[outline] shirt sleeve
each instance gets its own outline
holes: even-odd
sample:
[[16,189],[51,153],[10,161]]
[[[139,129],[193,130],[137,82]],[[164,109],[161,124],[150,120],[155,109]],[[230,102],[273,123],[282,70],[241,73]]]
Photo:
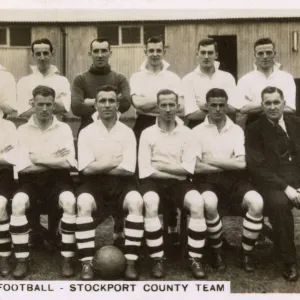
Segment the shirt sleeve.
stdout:
[[61,82],[60,91],[58,95],[56,95],[56,99],[60,99],[62,102],[64,106],[66,111],[68,112],[70,111],[71,103],[71,97],[70,84],[67,78],[63,76],[60,76],[61,80]]
[[68,124],[62,123],[66,126],[64,126],[63,144],[63,148],[65,148],[70,151],[70,152],[66,158],[71,166],[75,168],[77,168],[77,162],[75,158],[75,152],[74,141],[72,131]]
[[3,87],[0,92],[0,100],[2,104],[5,104],[10,106],[13,110],[17,110],[16,95],[16,84],[14,76],[10,73],[8,72],[4,72],[3,77],[3,82],[1,83]]
[[28,110],[32,107],[29,103],[30,99],[32,99],[33,98],[31,88],[30,90],[30,85],[26,77],[22,78],[21,78],[17,84],[17,109],[18,115],[20,115]]
[[134,173],[136,168],[136,139],[133,132],[132,131],[125,137],[127,138],[123,140],[122,151],[122,155],[123,159],[121,163],[119,164],[118,168],[121,168],[130,172]]
[[235,106],[233,106],[237,109],[240,109],[246,105],[249,104],[250,99],[249,90],[249,85],[245,77],[243,77],[238,81],[237,88],[237,93],[236,97]]
[[236,83],[234,78],[231,74],[228,76],[228,80],[226,86],[226,91],[228,95],[228,104],[233,107],[235,108],[239,107],[238,100],[237,101],[238,95]]
[[138,79],[139,78],[138,74],[140,73],[135,73],[131,76],[130,81],[130,92],[131,96],[134,95],[141,95],[142,93],[140,87],[141,84],[140,83]]
[[296,110],[296,87],[294,79],[292,75],[288,74],[289,75],[286,80],[283,86],[284,96],[286,103],[286,105],[294,110]]
[[197,111],[199,111],[199,109],[196,102],[195,92],[194,90],[193,83],[190,78],[186,78],[186,77],[182,79],[181,86],[181,92],[184,98],[184,107],[185,113],[184,111],[185,116],[186,116]]
[[122,113],[126,112],[130,107],[131,105],[131,100],[130,89],[128,81],[125,76],[124,76],[120,74],[118,76],[118,93],[122,94],[121,95],[118,99],[119,99],[119,111]]
[[154,174],[155,170],[152,166],[151,164],[152,154],[151,147],[150,136],[148,136],[148,132],[144,130],[141,135],[140,139],[139,148],[138,158],[139,174],[139,178],[143,179],[144,178],[149,177],[153,172]]
[[195,169],[196,161],[196,151],[191,133],[187,133],[187,137],[184,143],[183,148],[182,157],[181,162],[182,160],[182,166],[185,170],[191,174],[193,174]]
[[[239,127],[236,132],[235,136],[236,138],[234,148],[234,154],[236,157],[239,156],[244,156],[245,154],[245,137],[243,129]],[[237,124],[236,126],[238,126]]]
[[17,130],[18,149],[19,155],[16,166],[16,171],[19,172],[23,170],[32,165],[33,165],[30,159],[29,154],[30,153],[29,149],[26,144],[26,133],[21,126]]
[[89,148],[89,142],[88,135],[85,129],[84,129],[80,131],[80,132],[78,140],[78,170],[81,171],[87,167],[90,163],[96,160],[95,156],[91,148],[90,146]]

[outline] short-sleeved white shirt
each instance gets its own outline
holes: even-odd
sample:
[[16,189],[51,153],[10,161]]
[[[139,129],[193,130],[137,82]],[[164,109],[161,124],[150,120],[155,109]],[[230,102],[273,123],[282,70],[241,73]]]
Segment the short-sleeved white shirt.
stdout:
[[[146,69],[146,61],[144,61],[140,67],[140,71],[135,73],[131,76],[130,83],[131,95],[143,95],[152,99],[156,99],[158,92],[163,89],[169,89],[177,93],[180,97],[181,91],[180,84],[181,86],[181,81],[180,77],[176,74],[168,70],[169,65],[166,61],[162,61],[163,65],[163,69],[158,73],[154,73]],[[143,114],[155,116],[158,114],[143,112]]]
[[282,89],[286,103],[286,107],[287,106],[295,110],[296,108],[296,87],[294,79],[292,75],[284,71],[280,70],[276,67],[274,67],[274,71],[267,77],[260,71],[256,69],[246,74],[239,79],[237,87],[238,87],[238,96],[237,108],[239,109],[251,102],[257,103],[261,103],[261,93],[264,88],[268,86],[272,86]]
[[[138,157],[139,173],[139,177],[142,179],[150,176],[156,170],[151,166],[151,162],[160,162],[168,164],[181,164],[184,169],[190,173],[193,174],[195,166],[196,158],[194,150],[191,146],[191,130],[182,124],[178,124],[172,132],[167,132],[161,129],[156,122],[156,124],[147,128],[142,132],[140,140]],[[187,176],[178,176],[178,180],[184,180]]]
[[207,74],[202,73],[199,66],[190,73],[183,77],[182,82],[182,89],[184,100],[185,116],[200,110],[200,107],[206,103],[206,95],[209,90],[213,88],[217,88],[224,89],[228,96],[228,104],[235,107],[236,99],[236,85],[234,77],[229,73],[218,69],[219,64],[215,63],[215,70],[214,74],[210,78]]
[[34,121],[35,114],[31,116],[31,117],[26,124],[20,126],[17,131],[18,133],[18,141],[20,154],[20,158],[17,167],[18,172],[32,165],[29,155],[31,153],[53,156],[59,150],[64,148],[70,151],[69,155],[66,157],[71,166],[77,167],[77,163],[75,159],[75,153],[74,142],[73,138],[72,131],[69,125],[63,122],[58,121],[54,115],[53,118],[53,122],[46,131],[41,131]]
[[[11,107],[15,110],[17,110],[16,97],[16,84],[14,76],[10,73],[6,71],[4,67],[0,65],[0,103],[9,105]],[[2,119],[3,115],[3,114],[2,110],[0,110],[0,116]]]
[[17,130],[15,124],[10,121],[4,119],[0,119],[0,152],[6,148],[7,146],[11,146],[14,148],[9,151],[0,155],[4,160],[13,165],[17,164],[19,158],[19,154],[17,144]]
[[33,98],[32,93],[33,89],[39,85],[43,85],[48,86],[54,89],[56,94],[56,98],[61,100],[67,112],[70,111],[71,99],[70,84],[67,78],[58,74],[59,72],[57,68],[53,65],[50,66],[49,75],[45,76],[40,72],[36,66],[31,66],[33,73],[20,79],[17,85],[17,106],[18,114],[20,115],[28,110],[32,107],[28,101]]
[[241,127],[233,123],[231,119],[226,116],[226,123],[220,133],[217,128],[216,125],[209,123],[207,116],[203,123],[199,125],[192,129],[192,134],[195,150],[199,159],[207,157],[215,158],[228,159],[233,157],[244,156],[245,154],[245,149],[244,142],[245,144],[244,132]]
[[112,156],[117,157],[122,156],[123,160],[118,167],[133,173],[135,171],[136,163],[136,140],[132,129],[117,120],[112,129],[109,132],[100,119],[95,121],[80,131],[78,142],[78,159],[79,171],[80,171],[87,167],[93,161],[105,160],[107,158]]

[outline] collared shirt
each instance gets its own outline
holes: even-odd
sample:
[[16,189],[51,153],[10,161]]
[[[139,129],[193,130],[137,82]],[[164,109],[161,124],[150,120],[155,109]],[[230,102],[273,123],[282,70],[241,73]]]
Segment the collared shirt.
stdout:
[[[16,84],[14,76],[10,73],[6,71],[4,67],[0,65],[0,103],[2,104],[6,104],[13,108],[15,110],[17,110],[16,97]],[[2,118],[3,114],[2,110],[0,110],[0,118]]]
[[214,124],[209,123],[207,116],[203,123],[193,128],[192,133],[194,143],[194,147],[196,147],[197,156],[200,160],[206,157],[228,159],[232,158],[234,156],[236,157],[245,155],[245,148],[244,144],[245,142],[244,133],[241,127],[233,123],[230,118],[226,117],[226,121],[225,125],[219,133],[217,126]]
[[[282,115],[278,122],[278,125],[282,128],[284,132],[288,135],[285,123],[283,117],[283,115]],[[268,119],[274,126],[275,124],[271,119]]]
[[17,169],[18,172],[28,167],[29,166],[33,165],[29,157],[30,153],[48,156],[54,156],[57,151],[65,148],[71,152],[66,157],[71,166],[77,167],[77,163],[75,159],[75,151],[73,138],[72,131],[68,124],[57,120],[57,118],[53,115],[53,121],[51,125],[44,131],[40,130],[40,128],[36,125],[35,120],[35,114],[30,118],[26,124],[22,125],[18,128],[18,140],[20,152],[21,153]]
[[286,72],[279,69],[275,64],[274,71],[267,77],[260,71],[256,69],[246,74],[238,80],[238,94],[239,96],[237,104],[237,108],[239,109],[251,102],[257,103],[261,103],[261,93],[264,88],[268,86],[272,86],[280,88],[283,92],[285,101],[287,106],[295,110],[296,104],[296,87],[294,79],[292,75]]
[[217,88],[224,89],[228,96],[228,104],[235,107],[236,99],[236,85],[234,77],[229,73],[218,69],[219,63],[215,61],[215,70],[214,74],[210,77],[202,72],[199,66],[190,73],[183,77],[182,82],[182,87],[184,98],[185,116],[195,112],[199,111],[200,107],[206,103],[206,95],[209,90],[213,88]]
[[4,160],[13,165],[16,165],[19,159],[19,154],[17,144],[17,130],[15,124],[10,121],[4,119],[0,119],[0,152],[2,152],[7,146],[11,146],[14,148],[9,151],[0,155]]
[[78,159],[79,171],[80,171],[87,167],[91,162],[96,161],[109,159],[113,156],[118,157],[122,156],[123,160],[118,167],[133,173],[135,171],[136,163],[136,140],[132,129],[117,120],[110,132],[107,129],[100,119],[95,121],[80,131],[78,142]]
[[[139,170],[139,177],[144,178],[149,177],[155,170],[150,163],[155,162],[160,162],[168,164],[180,164],[189,173],[193,174],[196,160],[194,150],[191,146],[191,140],[190,138],[191,130],[183,125],[178,124],[173,131],[167,132],[161,129],[156,122],[156,124],[147,128],[142,132],[140,140],[138,160]],[[184,180],[187,176],[178,176],[176,177],[180,180]]]
[[[166,61],[162,60],[163,68],[160,72],[156,73],[149,71],[146,67],[147,61],[144,61],[141,66],[139,72],[134,73],[131,77],[130,81],[131,95],[144,95],[144,96],[152,99],[156,99],[158,92],[163,89],[169,89],[177,93],[180,97],[181,93],[180,87],[181,83],[181,80],[179,76],[171,71],[167,70],[170,65]],[[155,116],[158,114],[152,113],[143,112],[143,114]]]
[[60,99],[62,102],[67,112],[70,111],[71,99],[70,84],[67,78],[58,74],[59,72],[57,68],[53,65],[50,66],[49,74],[45,76],[40,72],[36,66],[31,66],[33,73],[20,79],[17,85],[17,106],[18,114],[20,115],[28,110],[32,107],[29,102],[33,97],[32,93],[33,89],[39,85],[43,85],[48,86],[54,89],[56,94],[56,100]]

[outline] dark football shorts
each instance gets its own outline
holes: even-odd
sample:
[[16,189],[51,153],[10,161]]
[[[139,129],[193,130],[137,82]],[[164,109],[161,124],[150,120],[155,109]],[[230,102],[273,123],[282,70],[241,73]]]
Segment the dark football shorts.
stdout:
[[134,176],[123,176],[101,175],[94,175],[86,176],[86,175],[81,177],[83,180],[83,184],[78,187],[76,191],[77,197],[81,194],[86,193],[90,194],[94,197],[97,207],[96,215],[104,214],[106,215],[123,216],[123,203],[126,196],[129,192],[134,191],[138,191],[136,181]]
[[4,169],[0,169],[0,195],[4,197],[8,200],[10,200],[12,196],[16,186],[15,185],[14,179],[13,168],[2,168]]
[[237,211],[241,211],[241,205],[244,197],[246,193],[252,190],[255,190],[249,180],[247,172],[241,171],[236,171],[230,172],[229,171],[225,172],[215,173],[203,175],[196,175],[193,181],[197,189],[201,194],[207,191],[214,192],[218,198],[219,204],[224,205],[224,204],[237,210]]
[[160,199],[160,207],[162,207],[169,204],[183,209],[184,199],[185,195],[190,191],[196,189],[189,180],[182,181],[175,179],[162,179],[146,178],[140,180],[139,191],[143,197],[147,192],[153,192],[157,193]]
[[73,193],[73,184],[72,179],[70,175],[69,170],[51,170],[43,172],[28,174],[19,174],[19,187],[16,192],[17,193],[23,192],[29,196],[30,206],[30,210],[41,209],[46,212],[57,210],[58,208],[59,195],[65,191],[69,191]]

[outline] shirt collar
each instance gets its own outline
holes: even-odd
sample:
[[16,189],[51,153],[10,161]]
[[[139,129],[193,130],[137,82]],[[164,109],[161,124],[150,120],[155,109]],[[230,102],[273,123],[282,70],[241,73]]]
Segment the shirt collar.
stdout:
[[[206,74],[202,72],[199,65],[194,69],[194,73],[195,72],[199,74],[207,76]],[[218,71],[220,66],[220,62],[219,61],[215,61],[214,64],[215,72],[216,72]]]
[[[98,115],[97,115],[95,120],[94,121],[95,124],[99,127],[107,132],[108,132],[108,131],[106,127],[103,123],[101,119],[99,118],[98,120]],[[117,117],[117,119],[116,122],[112,128],[111,127],[110,133],[115,127],[116,129],[116,125],[117,127],[119,122]]]
[[[177,132],[179,130],[184,126],[184,123],[179,117],[175,116],[176,127],[174,129],[171,133]],[[162,132],[166,132],[158,126],[158,117],[156,117],[155,126],[158,127],[156,128]]]
[[[140,70],[144,72],[153,73],[146,68],[147,62],[147,60],[146,60],[141,64],[140,69]],[[167,70],[170,65],[169,63],[164,60],[162,60],[162,63],[163,67],[161,71],[162,72]]]
[[[283,120],[283,115],[282,115],[278,122],[278,125],[285,127],[284,118]],[[268,118],[267,118],[272,125],[273,123],[274,127],[276,125],[275,122]]]
[[[280,70],[280,69],[282,65],[278,62],[275,61],[273,67],[273,72]],[[256,63],[253,64],[254,70],[259,71],[257,67]]]
[[[56,117],[57,116],[53,115],[53,121],[51,125],[46,129],[49,130],[55,127],[60,125],[60,123]],[[33,114],[28,121],[27,124],[34,127],[38,128],[38,127],[35,122],[34,119],[35,114]]]
[[[230,129],[234,124],[232,120],[226,115],[226,120],[225,125],[222,129],[222,131],[226,131]],[[203,122],[204,125],[206,126],[213,127],[217,125],[210,123],[209,124],[208,116],[206,116],[205,120]]]
[[[49,74],[47,76],[55,74],[58,74],[59,72],[58,68],[56,66],[52,65],[50,65],[49,72]],[[31,71],[32,69],[33,74],[40,74],[42,75],[40,71],[38,70],[37,66],[34,66],[30,65]]]

